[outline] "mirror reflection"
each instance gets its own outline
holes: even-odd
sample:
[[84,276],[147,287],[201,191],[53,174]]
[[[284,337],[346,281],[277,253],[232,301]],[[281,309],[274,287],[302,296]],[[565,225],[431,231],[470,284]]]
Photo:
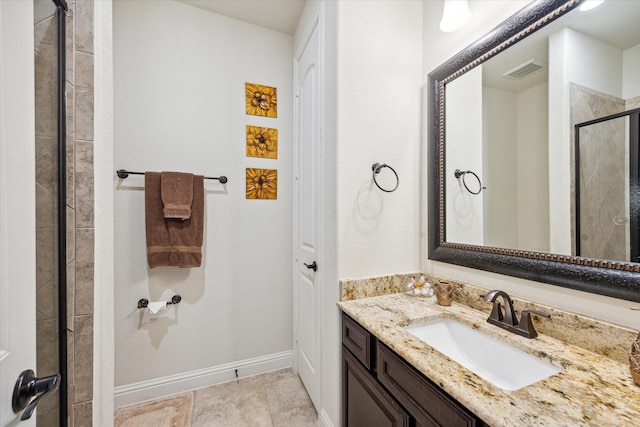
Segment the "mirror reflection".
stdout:
[[[446,242],[640,263],[638,251],[638,124],[633,113],[640,105],[640,1],[609,0],[589,11],[574,10],[449,83],[445,87],[445,116],[446,150],[445,158]],[[464,186],[477,190],[479,184],[471,173],[456,177],[455,170],[472,171],[481,181],[482,190],[477,195]]]
[[582,123],[576,125],[575,144],[576,189],[575,193],[576,213],[576,255],[585,257],[640,262],[638,239],[638,199],[634,200],[634,194],[638,194],[638,133],[640,108]]

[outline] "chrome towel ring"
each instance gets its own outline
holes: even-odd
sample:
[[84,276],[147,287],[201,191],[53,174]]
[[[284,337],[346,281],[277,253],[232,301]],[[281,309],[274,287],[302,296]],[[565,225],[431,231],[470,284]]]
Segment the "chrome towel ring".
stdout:
[[[373,175],[372,173],[373,180],[377,187],[381,190],[385,192],[392,192],[396,190],[398,188],[399,184],[399,179],[398,175],[394,169],[390,166],[386,164],[373,163],[372,167]],[[376,179],[376,174],[380,173],[381,169],[385,168],[385,167],[390,169],[392,171],[396,178],[396,184],[394,188],[390,190],[381,187],[378,183]]]
[[[474,195],[480,194],[480,192],[487,187],[483,187],[480,179],[477,174],[470,170],[464,171],[462,171],[458,169],[457,168],[454,172],[455,177],[458,179],[462,176],[462,181],[465,188],[468,192]],[[466,174],[470,174],[474,176],[478,182],[479,187],[477,191],[475,192],[469,189],[469,188],[466,183],[465,178]]]

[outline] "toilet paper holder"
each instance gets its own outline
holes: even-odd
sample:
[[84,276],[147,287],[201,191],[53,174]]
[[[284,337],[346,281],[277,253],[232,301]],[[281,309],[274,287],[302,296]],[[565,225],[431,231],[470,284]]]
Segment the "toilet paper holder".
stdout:
[[[148,307],[149,301],[147,298],[141,298],[138,302],[137,306],[139,309]],[[180,295],[174,295],[171,299],[170,301],[167,301],[167,305],[176,304],[180,303],[181,299],[182,299]]]

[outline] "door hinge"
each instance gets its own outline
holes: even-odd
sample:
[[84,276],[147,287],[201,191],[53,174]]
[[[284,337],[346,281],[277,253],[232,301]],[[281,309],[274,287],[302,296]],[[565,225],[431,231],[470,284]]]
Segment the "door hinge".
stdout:
[[297,86],[295,88],[295,96],[297,99],[300,95],[300,88],[301,87]]
[[297,343],[298,343],[299,339],[298,338],[298,333],[297,329],[294,333],[294,342]]

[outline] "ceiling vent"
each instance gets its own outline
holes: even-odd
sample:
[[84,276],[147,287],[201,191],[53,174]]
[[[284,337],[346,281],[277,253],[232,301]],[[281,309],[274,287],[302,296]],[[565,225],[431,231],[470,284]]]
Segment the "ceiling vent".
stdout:
[[515,80],[519,80],[525,78],[538,71],[545,67],[545,63],[534,59],[532,59],[518,66],[513,69],[502,75],[503,77]]

